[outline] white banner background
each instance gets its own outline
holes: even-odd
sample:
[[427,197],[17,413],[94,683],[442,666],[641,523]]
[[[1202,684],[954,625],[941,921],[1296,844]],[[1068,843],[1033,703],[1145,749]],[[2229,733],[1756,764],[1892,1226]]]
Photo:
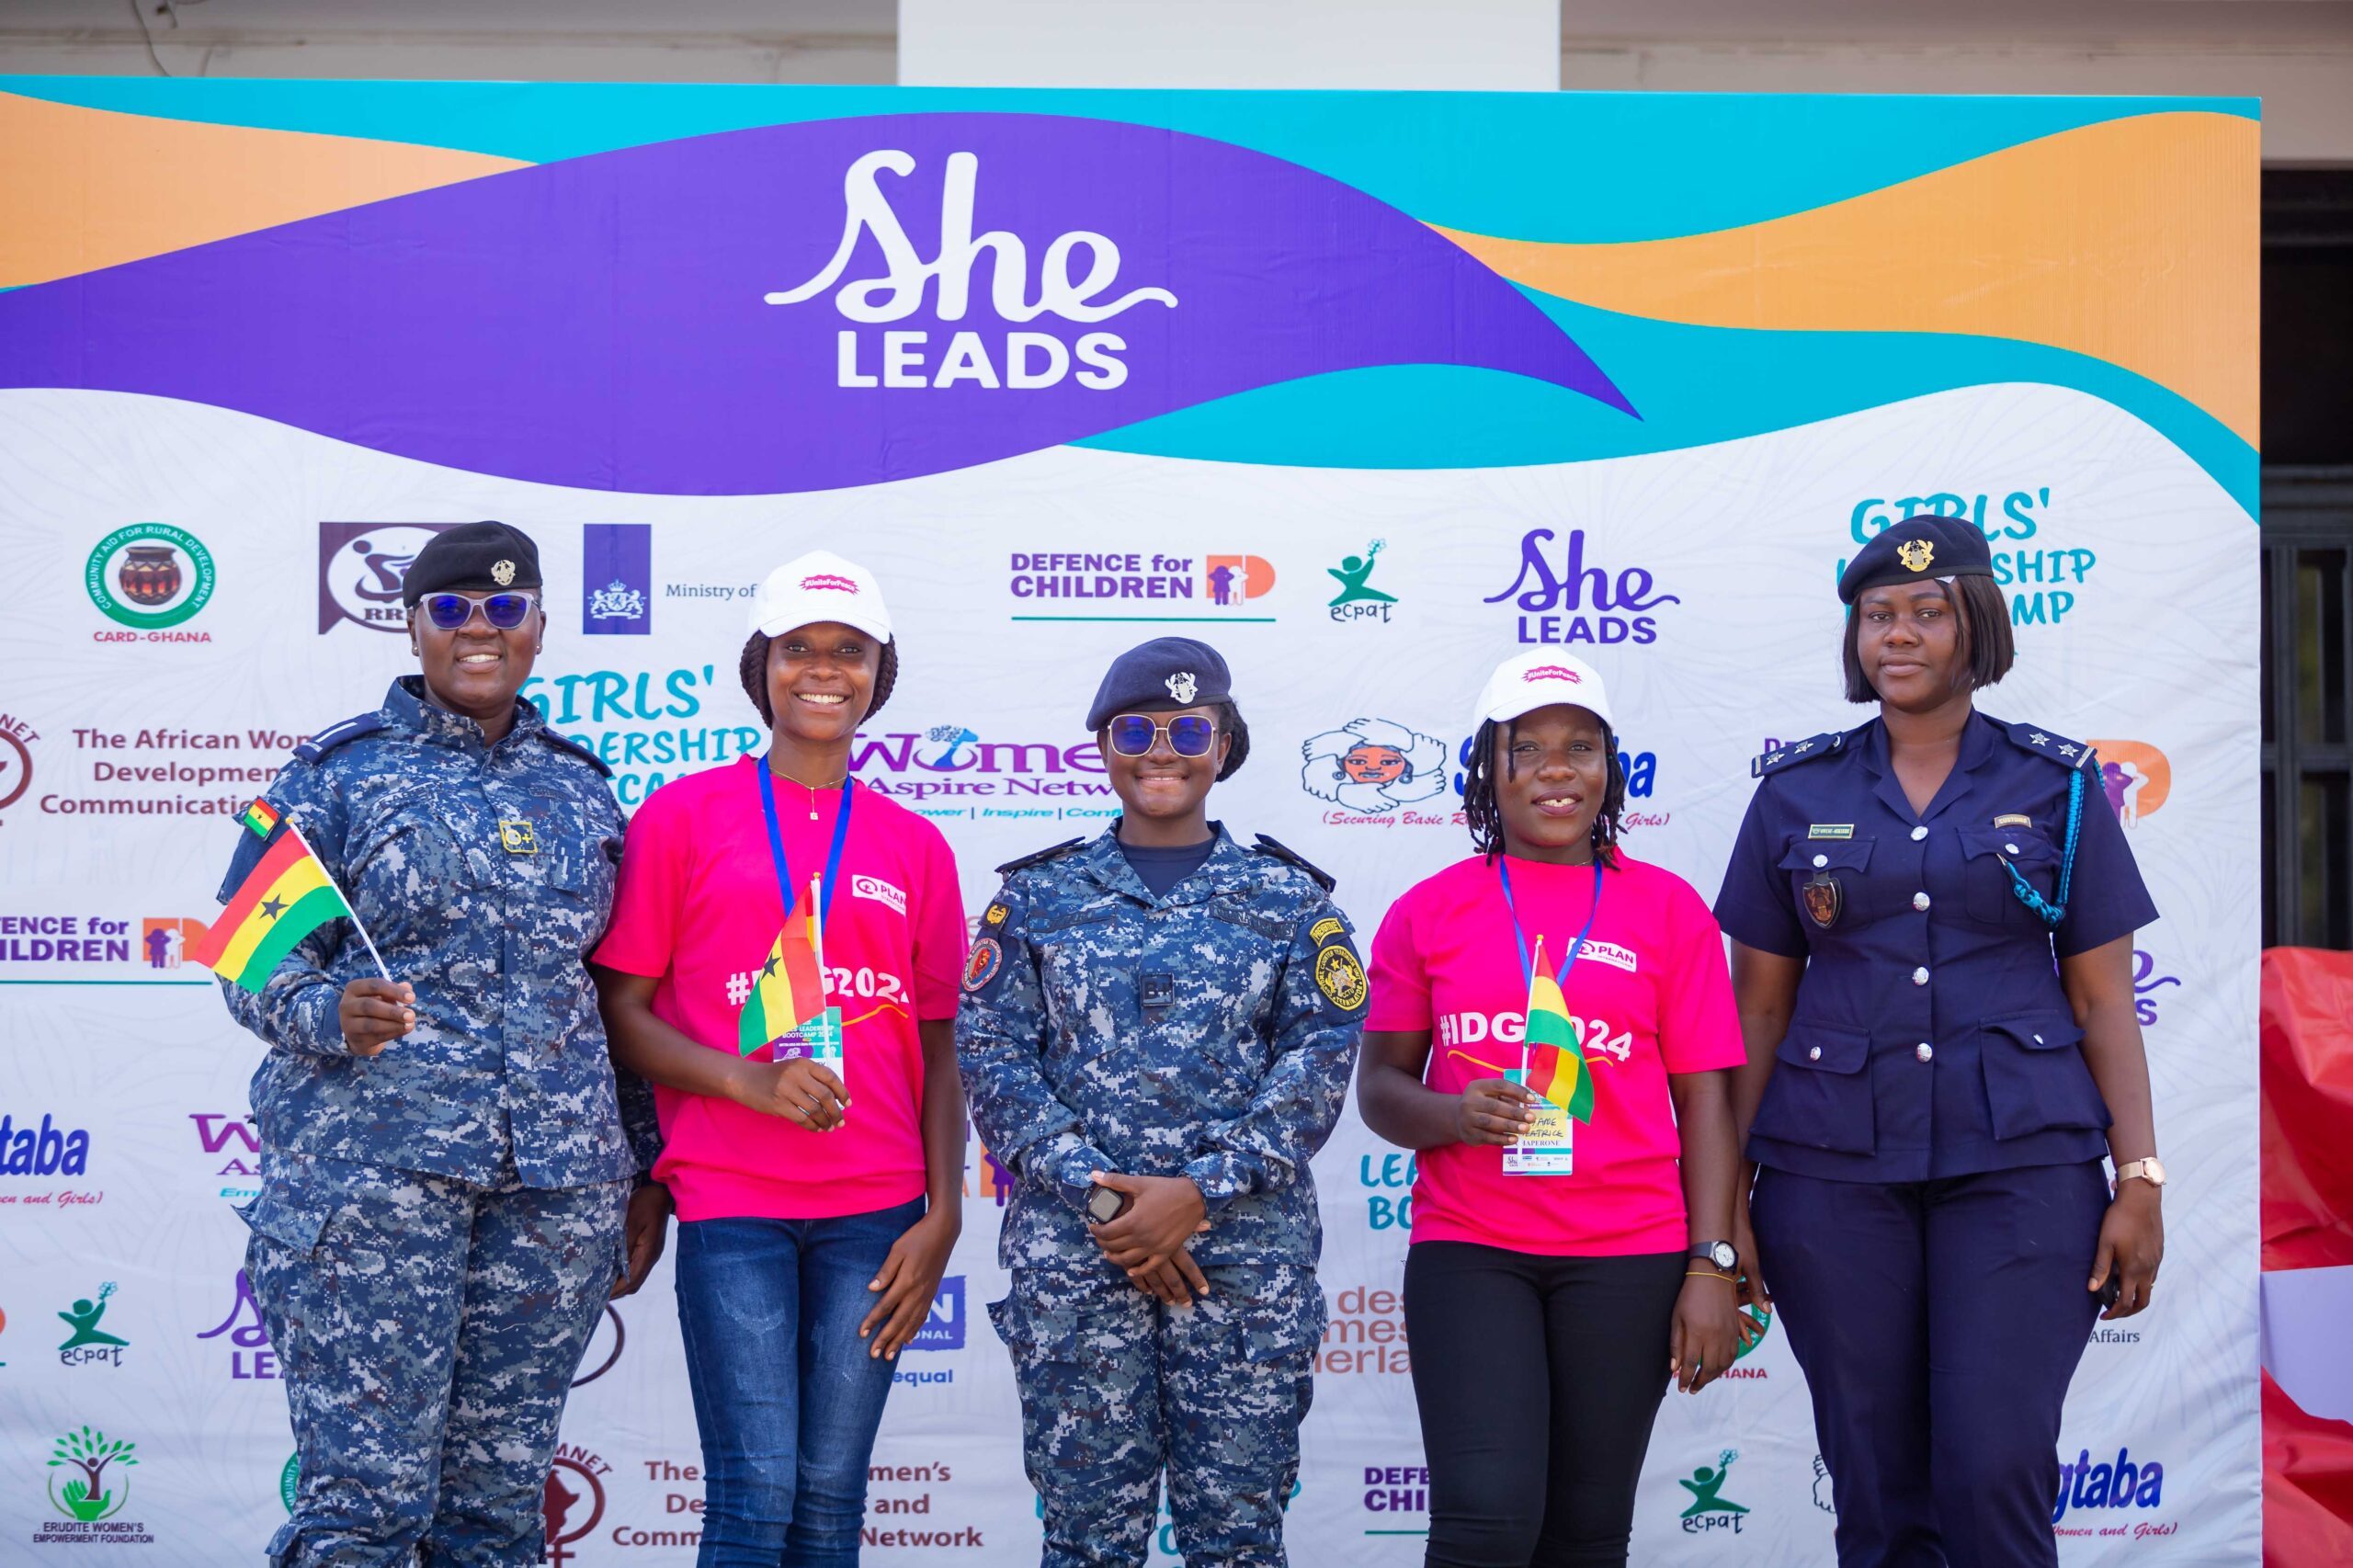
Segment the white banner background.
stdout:
[[[2142,936],[2143,1012],[2171,1187],[2167,1261],[2155,1308],[2093,1342],[2072,1391],[2063,1460],[2133,1465],[2140,1504],[2064,1510],[2063,1562],[2255,1562],[2259,1508],[2256,1359],[2256,535],[2245,516],[2198,467],[2138,421],[2086,395],[2035,385],[1961,390],[1712,448],[1576,465],[1446,472],[1273,469],[1058,449],[911,483],[773,499],[630,496],[549,488],[437,469],[216,409],[107,392],[0,392],[0,1561],[47,1562],[54,1443],[85,1426],[138,1444],[116,1551],[128,1561],[249,1564],[278,1521],[290,1436],[273,1364],[234,1289],[246,1234],[230,1205],[252,1186],[244,1084],[259,1054],[196,970],[151,967],[143,921],[209,916],[234,831],[225,816],[68,809],[66,802],[244,800],[259,785],[122,776],[122,768],[275,768],[291,737],[369,708],[409,663],[404,642],[346,619],[319,631],[322,524],[513,520],[540,542],[552,612],[540,684],[563,729],[626,759],[627,736],[708,731],[703,764],[733,756],[754,718],[733,678],[744,606],[676,588],[736,590],[800,550],[824,544],[876,569],[902,629],[903,674],[859,775],[872,784],[983,787],[904,800],[940,815],[976,915],[1003,859],[1101,827],[1112,805],[1098,776],[999,747],[1081,744],[1080,718],[1106,660],[1163,627],[1025,615],[1187,615],[1231,660],[1255,752],[1211,805],[1237,833],[1269,832],[1331,870],[1364,942],[1404,887],[1468,851],[1453,818],[1453,756],[1484,672],[1521,644],[1512,587],[1530,530],[1557,574],[1577,532],[1588,576],[1546,610],[1609,679],[1629,757],[1652,759],[1630,848],[1713,894],[1763,746],[1866,718],[1839,700],[1835,571],[1870,528],[1940,494],[1982,511],[1998,556],[2030,557],[2018,669],[1984,706],[2079,738],[2151,747],[2168,761],[2129,835],[2164,917]],[[1316,1165],[1328,1236],[1321,1277],[1334,1310],[1289,1535],[1302,1565],[1418,1562],[1427,1499],[1398,1310],[1407,1165],[1350,1111]],[[929,1333],[947,1348],[908,1351],[878,1446],[869,1521],[871,1561],[1025,1562],[1038,1541],[1007,1360],[981,1307],[1005,1290],[994,1256],[998,1205],[973,1146],[956,1278]],[[1660,1414],[1636,1518],[1635,1561],[1827,1562],[1832,1527],[1802,1379],[1778,1329],[1723,1382]],[[699,1462],[666,1265],[599,1332],[565,1422],[554,1562],[646,1565],[691,1562]],[[128,641],[83,585],[92,549],[114,529],[153,520],[195,535],[218,570],[212,600],[176,629],[204,642]],[[1308,791],[1303,744],[1358,720],[1385,720],[1444,744],[1446,784],[1401,787],[1376,821]],[[1066,601],[1016,597],[1013,555],[1073,551],[1180,559],[1193,600]],[[650,633],[583,636],[582,524],[651,526]],[[62,1313],[112,1281],[102,1329],[129,1342],[117,1359],[63,1365]],[[1370,585],[1396,597],[1387,619],[1334,619],[1332,569],[1379,539]],[[1199,586],[1211,555],[1256,555],[1274,569],[1271,590],[1221,610]],[[70,962],[41,955],[59,920],[119,922],[123,951]],[[1734,1449],[1720,1496],[1749,1511],[1685,1519],[1687,1478]],[[620,760],[625,804],[665,770]],[[157,744],[180,731],[235,737],[224,750]],[[86,1134],[86,1169],[62,1171],[66,1132]]]

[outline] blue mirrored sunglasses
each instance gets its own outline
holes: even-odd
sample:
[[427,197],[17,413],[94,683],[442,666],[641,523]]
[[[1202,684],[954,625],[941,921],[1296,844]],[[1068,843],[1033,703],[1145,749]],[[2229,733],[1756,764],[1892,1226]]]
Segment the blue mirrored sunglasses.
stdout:
[[1144,714],[1121,714],[1111,719],[1107,726],[1108,743],[1115,755],[1137,758],[1151,752],[1159,734],[1166,734],[1172,750],[1179,756],[1192,758],[1207,756],[1214,744],[1216,726],[1214,721],[1205,716],[1188,714],[1177,715],[1164,724]]
[[532,609],[537,596],[527,592],[502,592],[481,596],[447,592],[426,595],[421,604],[432,624],[443,630],[455,631],[466,625],[476,607],[480,607],[489,625],[497,630],[512,630],[523,625]]

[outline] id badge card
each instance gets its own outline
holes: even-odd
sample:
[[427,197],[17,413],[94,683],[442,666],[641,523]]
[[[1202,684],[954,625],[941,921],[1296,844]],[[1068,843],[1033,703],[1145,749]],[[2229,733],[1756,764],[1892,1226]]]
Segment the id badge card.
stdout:
[[828,1006],[822,1012],[785,1033],[773,1042],[773,1059],[779,1062],[807,1058],[826,1067],[847,1085],[842,1014],[839,1006]]
[[[1503,1148],[1502,1165],[1504,1174],[1563,1176],[1573,1173],[1574,1123],[1563,1108],[1544,1099],[1536,1105],[1537,1119],[1523,1135]],[[1515,1085],[1525,1085],[1527,1075],[1524,1069],[1508,1069],[1502,1075]]]

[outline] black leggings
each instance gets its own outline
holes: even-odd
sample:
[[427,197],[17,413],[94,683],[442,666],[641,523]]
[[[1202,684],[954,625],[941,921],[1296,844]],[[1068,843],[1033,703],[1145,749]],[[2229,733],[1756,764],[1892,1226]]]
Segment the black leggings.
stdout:
[[1688,1266],[1682,1253],[1600,1257],[1553,1257],[1460,1242],[1423,1241],[1409,1246],[1403,1291],[1411,1367],[1431,1483],[1427,1568],[1574,1568],[1626,1563],[1636,1488],[1655,1414],[1667,1386],[1671,1319]]

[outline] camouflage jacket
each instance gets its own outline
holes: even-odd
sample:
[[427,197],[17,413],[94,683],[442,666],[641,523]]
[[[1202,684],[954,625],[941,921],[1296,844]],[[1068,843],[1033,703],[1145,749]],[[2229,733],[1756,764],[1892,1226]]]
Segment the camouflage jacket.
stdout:
[[[415,1028],[370,1058],[345,1050],[336,1007],[345,983],[377,971],[353,923],[337,918],[298,944],[257,994],[222,982],[232,1015],[271,1047],[250,1086],[264,1148],[494,1184],[508,1157],[525,1186],[560,1188],[628,1176],[651,1166],[658,1146],[650,1092],[632,1077],[618,1089],[585,960],[609,922],[623,821],[600,763],[547,727],[536,709],[518,701],[515,726],[493,746],[472,720],[425,703],[418,676],[394,681],[381,709],[334,726],[301,746],[264,797],[300,830],[366,925],[393,978],[415,988]],[[244,830],[220,895],[225,903],[264,851],[266,841]]]
[[1320,1221],[1309,1161],[1332,1132],[1350,1079],[1366,1000],[1366,983],[1346,924],[1317,875],[1279,850],[1241,848],[1221,827],[1208,860],[1156,901],[1123,857],[1114,833],[1011,865],[968,963],[956,1035],[972,1118],[988,1151],[1018,1178],[1001,1232],[1000,1259],[1008,1267],[1096,1259],[1082,1210],[1094,1170],[1193,1177],[1207,1200],[1211,1228],[1191,1245],[1202,1264],[1313,1263],[1321,1251]]

